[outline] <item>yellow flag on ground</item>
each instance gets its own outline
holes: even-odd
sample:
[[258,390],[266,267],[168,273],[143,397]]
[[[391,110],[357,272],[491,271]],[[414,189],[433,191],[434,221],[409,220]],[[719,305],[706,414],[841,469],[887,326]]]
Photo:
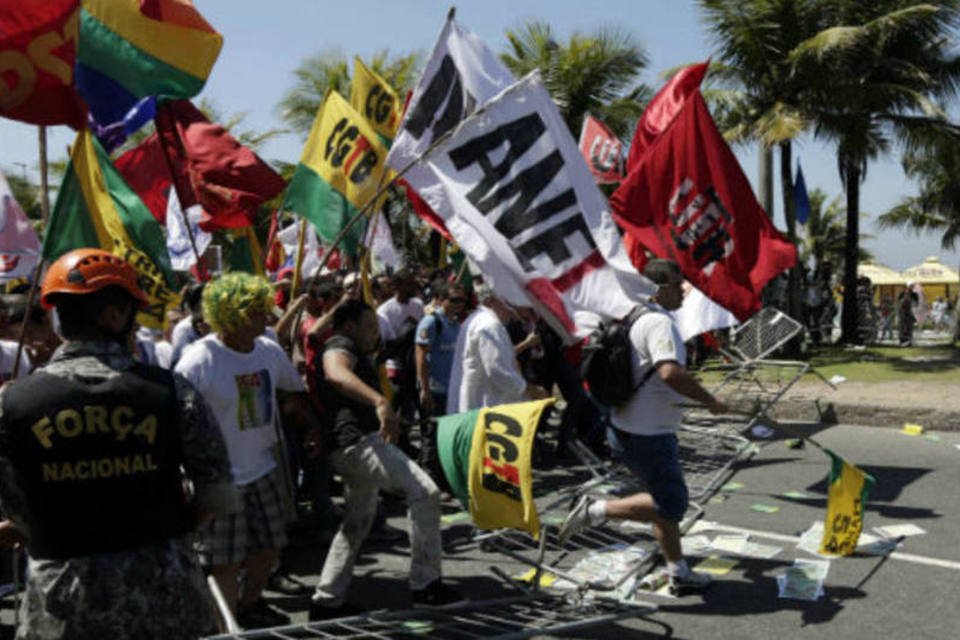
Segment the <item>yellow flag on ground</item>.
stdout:
[[365,65],[359,57],[355,57],[351,88],[350,99],[351,106],[368,121],[374,130],[387,141],[392,141],[396,134],[402,115],[402,105],[395,91],[384,79]]
[[540,525],[536,506],[533,500],[531,453],[537,426],[546,407],[553,403],[552,399],[497,406],[479,410],[473,430],[470,450],[468,478],[469,510],[476,526],[482,529],[512,528],[530,532],[535,538],[539,536]]
[[824,554],[844,556],[851,555],[856,547],[862,530],[864,505],[875,482],[874,478],[841,458],[831,451],[824,449],[831,458],[832,464],[829,479],[827,514],[824,527],[824,532],[819,551]]
[[[350,219],[367,205],[378,211],[386,198],[385,193],[371,203],[386,178],[384,174],[387,149],[365,118],[355,111],[343,97],[335,92],[330,92],[319,109],[301,158],[288,187],[285,208],[311,221],[324,241],[332,242]],[[348,254],[354,254],[364,234],[365,224],[355,224],[344,238],[344,244]]]

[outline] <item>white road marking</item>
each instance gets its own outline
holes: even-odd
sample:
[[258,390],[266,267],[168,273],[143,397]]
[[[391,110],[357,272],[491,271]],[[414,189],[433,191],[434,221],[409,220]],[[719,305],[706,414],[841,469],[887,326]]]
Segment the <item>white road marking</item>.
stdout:
[[[745,528],[713,522],[703,521],[697,528],[698,532],[708,530],[735,533],[745,533],[749,535],[785,543],[791,543],[795,545],[800,541],[799,537],[772,532]],[[960,562],[956,561],[930,557],[896,551],[889,555],[893,559],[924,565],[960,571]]]

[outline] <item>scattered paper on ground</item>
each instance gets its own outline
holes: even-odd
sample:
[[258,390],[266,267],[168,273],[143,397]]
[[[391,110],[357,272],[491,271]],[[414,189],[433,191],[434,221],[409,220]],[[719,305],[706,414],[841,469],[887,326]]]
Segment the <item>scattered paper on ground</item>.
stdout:
[[728,558],[716,556],[712,556],[698,563],[695,569],[717,576],[722,576],[728,573],[737,564],[736,560]]
[[836,374],[830,378],[829,381],[831,384],[836,385],[844,382],[848,379],[846,377],[838,374]]
[[878,527],[874,527],[874,531],[886,538],[895,538],[926,534],[927,531],[912,523],[889,525]]
[[741,552],[742,555],[754,558],[765,559],[770,559],[778,555],[783,548],[764,544],[763,544],[752,541],[748,541],[744,546]]
[[718,493],[711,497],[708,501],[709,504],[719,504],[725,502],[728,498],[728,496],[722,493]]
[[794,566],[802,570],[809,578],[819,580],[825,580],[828,574],[831,562],[828,560],[819,560],[799,558],[794,561]]
[[895,550],[899,544],[899,540],[895,538],[889,538],[876,536],[866,532],[861,532],[856,549],[857,552],[867,555],[878,556],[887,555]]
[[730,492],[737,491],[744,488],[744,484],[739,482],[729,482],[721,487],[721,491],[725,491]]
[[[550,587],[557,581],[558,577],[547,572],[542,572],[539,581],[539,586],[544,587]],[[536,571],[535,567],[521,574],[514,576],[516,580],[529,583],[533,582]]]
[[687,532],[687,536],[705,531],[711,531],[715,529],[717,525],[716,522],[705,520],[696,520]]
[[783,497],[795,499],[812,499],[817,497],[802,491],[792,490],[786,492],[782,494]]
[[708,536],[701,534],[683,537],[681,541],[683,556],[698,556],[705,555],[707,551],[711,548],[711,542]]
[[542,525],[553,525],[557,526],[562,524],[565,518],[564,514],[554,512],[550,512],[540,516],[540,521]]
[[940,441],[941,439],[939,435],[929,433],[923,435],[924,439],[925,439],[936,442]]
[[819,552],[820,545],[823,537],[824,528],[823,521],[815,521],[807,530],[802,533],[796,548],[803,551],[822,557],[831,557]]
[[604,586],[612,588],[630,573],[636,570],[637,566],[648,557],[649,551],[640,547],[616,544],[604,550],[594,551],[583,558],[568,572],[571,577],[579,581],[589,583],[596,586]]
[[431,621],[412,620],[402,622],[402,629],[405,634],[420,635],[425,635],[434,632],[434,625]]
[[750,506],[751,510],[762,513],[770,514],[774,514],[781,510],[779,506],[757,503]]
[[740,554],[741,553],[749,538],[748,534],[744,533],[724,533],[716,535],[711,545],[714,550],[726,553]]
[[775,434],[775,430],[763,424],[755,424],[751,430],[751,434],[757,438],[766,439],[771,437]]
[[922,425],[911,423],[905,423],[902,428],[901,433],[912,436],[918,436],[924,434],[924,428]]
[[816,576],[820,569],[796,564],[786,569],[785,573],[777,576],[778,589],[780,598],[808,601],[815,601],[824,594],[823,579]]
[[447,524],[451,524],[463,521],[469,520],[470,517],[468,512],[461,511],[456,513],[446,514],[442,515],[441,519],[442,523]]

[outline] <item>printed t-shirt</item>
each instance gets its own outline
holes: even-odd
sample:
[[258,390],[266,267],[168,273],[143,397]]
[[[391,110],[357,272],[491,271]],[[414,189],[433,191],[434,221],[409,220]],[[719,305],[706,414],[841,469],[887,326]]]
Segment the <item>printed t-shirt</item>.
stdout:
[[299,374],[276,342],[263,336],[256,338],[252,352],[244,353],[230,349],[214,334],[210,334],[188,346],[174,369],[195,385],[210,406],[218,421],[228,452],[235,483],[242,486],[258,480],[276,467],[272,449],[277,440],[274,422],[277,409],[276,390],[296,392],[305,390]]

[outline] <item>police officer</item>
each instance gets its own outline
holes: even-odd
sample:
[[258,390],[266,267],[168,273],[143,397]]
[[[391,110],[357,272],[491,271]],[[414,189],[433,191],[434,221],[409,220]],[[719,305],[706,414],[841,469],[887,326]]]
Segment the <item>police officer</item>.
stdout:
[[[6,519],[0,529],[15,525],[26,541],[30,567],[18,638],[193,638],[215,629],[209,594],[186,535],[201,522],[238,508],[225,445],[206,404],[186,380],[165,370],[135,362],[127,348],[138,309],[148,304],[133,268],[122,259],[102,250],[81,249],[65,254],[49,268],[41,289],[41,304],[47,309],[56,307],[64,341],[47,366],[0,390],[0,506]],[[186,480],[193,484],[192,500],[187,500]]]

